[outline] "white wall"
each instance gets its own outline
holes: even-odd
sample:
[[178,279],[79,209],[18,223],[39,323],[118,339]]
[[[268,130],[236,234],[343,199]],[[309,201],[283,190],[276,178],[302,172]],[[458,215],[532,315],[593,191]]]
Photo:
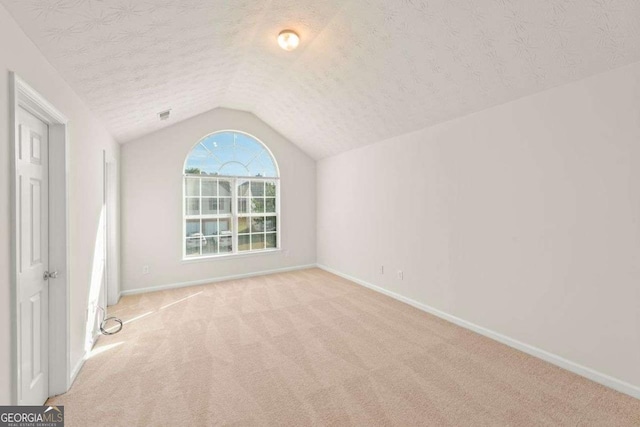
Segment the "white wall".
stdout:
[[102,149],[106,150],[109,157],[117,160],[119,156],[119,147],[102,125],[89,111],[84,104],[20,29],[4,7],[0,5],[0,255],[0,404],[8,404],[11,396],[11,379],[10,270],[10,154],[11,150],[9,114],[9,71],[14,71],[70,119],[69,189],[70,193],[70,255],[71,309],[70,318],[71,330],[72,368],[84,356],[85,321],[89,283],[91,276],[95,239],[102,202]]
[[[234,110],[216,109],[122,145],[122,258],[123,292],[160,286],[311,264],[316,261],[316,172],[315,161],[252,114]],[[182,181],[184,161],[193,146],[204,136],[216,131],[230,129],[244,131],[258,138],[269,147],[278,162],[281,176],[281,252],[257,254],[242,257],[213,259],[197,261],[182,261]],[[144,265],[149,266],[149,274],[143,274]]]
[[[413,133],[321,160],[318,164],[318,263],[616,378],[640,387],[640,63],[635,64]],[[404,280],[397,280],[396,270],[404,270]],[[380,264],[385,266],[385,276],[379,273]]]

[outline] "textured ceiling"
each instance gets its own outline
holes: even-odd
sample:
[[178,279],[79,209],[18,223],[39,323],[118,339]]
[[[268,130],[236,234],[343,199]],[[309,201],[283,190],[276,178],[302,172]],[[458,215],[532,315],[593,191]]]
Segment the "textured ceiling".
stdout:
[[[247,0],[0,0],[41,50],[121,143],[219,106],[251,111],[317,159],[433,124],[593,74],[640,60],[640,0],[299,0],[295,1]],[[285,52],[276,45],[275,37],[282,28],[294,28],[301,36],[301,46],[295,52]],[[172,107],[172,119],[160,123],[156,113]]]

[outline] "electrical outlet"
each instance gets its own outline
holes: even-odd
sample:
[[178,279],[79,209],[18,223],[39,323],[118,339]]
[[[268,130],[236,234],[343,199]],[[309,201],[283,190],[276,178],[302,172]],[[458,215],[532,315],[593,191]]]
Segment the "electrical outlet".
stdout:
[[148,274],[149,272],[149,267],[148,265],[144,265],[142,270],[143,274]]
[[380,274],[383,275],[384,275],[384,265],[381,265],[380,268]]
[[397,273],[397,277],[399,280],[403,280],[403,272],[402,270],[398,270]]

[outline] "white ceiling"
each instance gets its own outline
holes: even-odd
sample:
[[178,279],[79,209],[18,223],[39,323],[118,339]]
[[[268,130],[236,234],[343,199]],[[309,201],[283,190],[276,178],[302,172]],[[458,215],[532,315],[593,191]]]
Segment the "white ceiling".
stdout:
[[[122,143],[219,106],[251,111],[317,159],[479,110],[570,81],[640,60],[640,0],[295,0],[0,0],[50,61]],[[300,49],[285,53],[276,44],[275,37],[282,28],[294,28],[302,37]],[[156,113],[172,107],[172,119],[160,123]]]

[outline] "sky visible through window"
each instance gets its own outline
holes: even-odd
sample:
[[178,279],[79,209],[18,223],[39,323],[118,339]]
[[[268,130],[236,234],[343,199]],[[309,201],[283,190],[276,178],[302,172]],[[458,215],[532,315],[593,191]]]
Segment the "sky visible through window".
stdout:
[[276,166],[269,152],[261,143],[250,136],[242,133],[229,131],[212,134],[202,139],[191,151],[185,164],[185,174],[200,174],[226,176],[255,177],[278,177]]

